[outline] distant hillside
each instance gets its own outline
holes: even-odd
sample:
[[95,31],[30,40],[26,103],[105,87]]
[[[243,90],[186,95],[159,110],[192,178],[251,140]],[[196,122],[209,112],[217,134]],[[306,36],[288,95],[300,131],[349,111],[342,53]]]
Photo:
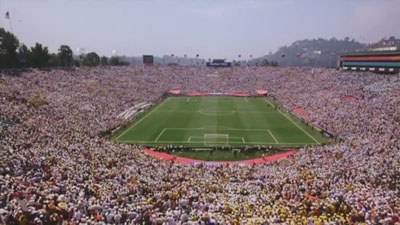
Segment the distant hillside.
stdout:
[[[288,46],[284,46],[278,49],[275,53],[261,57],[253,59],[247,62],[250,65],[274,65],[275,61],[280,66],[318,67],[336,67],[337,65],[340,54],[348,52],[360,51],[369,49],[393,46],[398,46],[400,49],[400,39],[396,39],[395,37],[381,39],[379,42],[373,43],[361,43],[353,39],[345,38],[342,41],[335,38],[327,39],[321,39],[323,38],[309,40],[309,39],[297,41]],[[157,65],[180,65],[184,66],[195,65],[204,65],[207,59],[199,58],[181,57],[166,55],[163,56],[154,56],[154,63]],[[127,62],[131,65],[142,65],[142,56],[120,56],[122,61]],[[243,60],[240,64],[247,64]],[[234,61],[234,65],[238,65],[236,61]]]
[[281,66],[295,66],[318,67],[336,67],[337,65],[339,55],[346,52],[350,52],[362,50],[366,50],[372,48],[395,46],[400,46],[400,39],[396,39],[395,37],[391,37],[388,39],[383,39],[376,43],[361,43],[349,38],[339,40],[335,38],[327,39],[321,39],[323,38],[308,40],[309,39],[297,41],[288,46],[281,47],[278,51],[273,54],[254,59],[248,62],[249,64],[256,65],[262,65],[268,60],[269,62],[276,61]]

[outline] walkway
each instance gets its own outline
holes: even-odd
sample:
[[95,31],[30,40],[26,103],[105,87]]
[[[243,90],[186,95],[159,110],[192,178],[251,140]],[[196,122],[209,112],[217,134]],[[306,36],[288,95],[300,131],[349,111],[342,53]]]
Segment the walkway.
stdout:
[[203,164],[208,165],[235,164],[242,165],[263,164],[267,164],[276,161],[280,160],[285,159],[296,154],[296,150],[292,150],[264,157],[265,158],[258,158],[246,160],[229,162],[217,161],[206,161],[187,158],[181,157],[179,157],[162,152],[155,151],[150,149],[145,149],[144,152],[149,155],[156,157],[156,158],[168,161],[173,161],[177,163],[184,164]]

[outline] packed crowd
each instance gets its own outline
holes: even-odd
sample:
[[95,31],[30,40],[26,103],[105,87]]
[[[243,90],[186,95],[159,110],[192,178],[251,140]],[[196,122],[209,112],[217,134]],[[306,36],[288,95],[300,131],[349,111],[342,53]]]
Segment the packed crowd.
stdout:
[[[284,68],[230,68],[217,70],[200,67],[164,67],[158,68],[108,67],[106,68],[43,71],[33,70],[17,75],[0,74],[0,224],[55,224],[151,224],[162,225],[227,224],[305,224],[309,225],[342,224],[400,224],[400,75],[382,75],[367,73],[346,73],[330,69]],[[293,157],[267,165],[241,166],[225,166],[183,165],[160,161],[144,154],[141,147],[115,143],[99,134],[125,122],[116,116],[139,102],[158,102],[166,91],[175,88],[188,92],[228,92],[241,91],[253,93],[258,89],[265,89],[287,109],[301,107],[308,112],[305,120],[342,136],[343,141],[335,145],[302,149]]]

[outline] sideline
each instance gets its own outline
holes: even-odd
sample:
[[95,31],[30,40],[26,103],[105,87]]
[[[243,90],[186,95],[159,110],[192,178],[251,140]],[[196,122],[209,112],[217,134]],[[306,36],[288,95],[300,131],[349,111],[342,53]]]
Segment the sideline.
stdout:
[[118,136],[115,140],[118,141],[120,138],[121,137],[125,134],[132,129],[146,118],[152,114],[157,109],[166,103],[166,102],[170,100],[171,99],[170,97],[166,99],[156,107],[154,108],[148,113],[143,117],[136,122],[130,127]]
[[[281,111],[282,110],[277,109],[278,112],[286,118],[293,124],[297,127],[304,133],[308,136],[315,142],[320,145],[321,143],[317,140],[311,135],[307,132],[301,127],[296,123],[287,115]],[[274,107],[274,106],[269,100],[265,99],[265,101],[269,104]]]

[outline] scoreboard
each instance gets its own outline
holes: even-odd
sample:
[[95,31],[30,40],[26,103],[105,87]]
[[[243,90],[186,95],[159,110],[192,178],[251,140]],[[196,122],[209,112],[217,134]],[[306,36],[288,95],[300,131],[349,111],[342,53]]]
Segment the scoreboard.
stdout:
[[211,61],[213,62],[207,62],[206,65],[208,67],[216,67],[214,68],[221,67],[230,67],[232,66],[231,62],[225,62],[225,60],[223,59],[215,59],[213,60]]
[[154,65],[154,59],[153,55],[143,55],[143,63],[144,65],[148,65],[150,66]]

